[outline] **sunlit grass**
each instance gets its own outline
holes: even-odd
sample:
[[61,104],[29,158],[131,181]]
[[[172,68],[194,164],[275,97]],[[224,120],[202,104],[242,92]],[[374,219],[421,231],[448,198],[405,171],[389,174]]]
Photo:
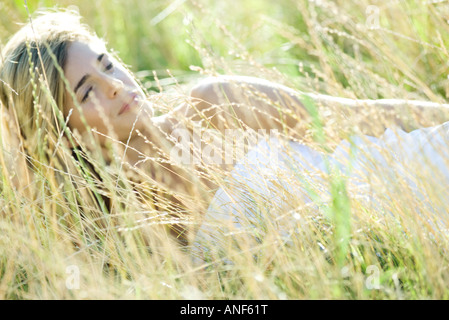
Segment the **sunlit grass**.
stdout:
[[[110,167],[96,154],[86,155],[103,181],[87,175],[83,162],[75,162],[61,146],[66,162],[49,166],[44,154],[29,163],[34,179],[21,181],[20,188],[14,187],[15,172],[8,171],[6,163],[11,157],[3,134],[1,155],[0,240],[0,299],[106,299],[123,298],[146,299],[426,299],[447,299],[449,282],[447,217],[434,215],[447,207],[430,173],[421,172],[421,182],[429,191],[431,208],[411,195],[408,185],[402,181],[389,181],[381,210],[351,196],[345,179],[337,175],[328,181],[331,201],[319,208],[307,205],[286,190],[277,190],[291,200],[286,208],[269,204],[254,192],[252,207],[266,218],[258,227],[264,238],[255,243],[244,234],[237,234],[229,241],[217,234],[218,242],[207,245],[202,261],[170,239],[166,227],[175,218],[166,212],[180,212],[165,196],[170,192],[155,183],[150,173],[128,167],[115,152]],[[298,90],[361,99],[397,98],[444,102],[449,92],[447,76],[448,59],[447,44],[449,6],[443,2],[434,4],[411,1],[389,2],[377,1],[378,19],[368,9],[371,1],[245,1],[240,3],[208,1],[83,1],[76,2],[82,16],[137,75],[163,113],[176,107],[195,80],[207,75],[234,74],[262,77]],[[2,45],[29,15],[21,0],[0,4],[0,40]],[[197,226],[199,211],[206,209],[208,196],[198,184],[190,197],[181,199],[189,204],[184,223]],[[317,116],[310,134],[322,148],[334,142]],[[205,166],[203,175],[218,185],[226,186],[225,174],[216,168]],[[382,116],[373,109],[368,126],[383,132]],[[55,6],[55,1],[27,1],[30,13],[42,6]],[[102,203],[103,195],[111,199],[113,211],[109,212]],[[413,124],[439,122],[435,119],[410,119]],[[359,132],[346,121],[345,134]],[[71,1],[57,1],[60,7],[70,6]],[[70,173],[64,173],[64,163],[72,167]],[[278,225],[287,226],[287,233],[279,231]]]

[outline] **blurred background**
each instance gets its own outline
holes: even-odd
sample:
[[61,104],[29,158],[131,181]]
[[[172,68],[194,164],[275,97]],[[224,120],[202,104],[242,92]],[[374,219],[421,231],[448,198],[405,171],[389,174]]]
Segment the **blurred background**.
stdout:
[[0,44],[4,44],[28,17],[40,8],[53,7],[70,7],[78,10],[92,28],[108,42],[110,49],[116,50],[122,59],[138,76],[148,90],[159,91],[158,86],[154,80],[155,74],[161,80],[159,84],[165,87],[176,83],[187,83],[202,74],[227,73],[257,76],[280,82],[301,90],[318,91],[335,95],[362,98],[417,98],[442,101],[449,95],[447,74],[448,64],[448,31],[449,5],[443,1],[398,1],[364,0],[360,1],[292,0],[248,0],[236,2],[205,0],[142,1],[134,0],[65,1],[43,0],[36,1],[9,0],[0,2]]
[[[346,202],[339,211],[353,214],[351,230],[344,229],[350,242],[341,242],[337,231],[334,237],[326,219],[320,220],[311,215],[297,221],[300,231],[293,244],[281,246],[279,233],[264,242],[259,255],[231,251],[225,243],[225,259],[202,266],[191,265],[174,248],[170,253],[155,236],[155,251],[151,257],[143,248],[146,240],[138,231],[124,234],[126,242],[118,232],[92,243],[86,240],[82,228],[65,228],[65,217],[77,219],[77,201],[83,200],[67,177],[65,186],[52,178],[53,169],[43,165],[35,170],[40,178],[32,185],[39,200],[31,202],[7,184],[6,174],[0,178],[0,252],[0,298],[16,299],[109,298],[190,299],[195,298],[248,299],[447,299],[449,278],[447,228],[437,233],[426,220],[425,214],[433,211],[405,192],[384,195],[392,200],[387,203],[398,215],[386,215],[380,219],[363,205]],[[446,102],[449,96],[448,68],[449,64],[449,1],[375,0],[252,0],[230,1],[198,0],[81,0],[77,1],[31,0],[0,0],[0,48],[38,9],[58,7],[78,10],[84,19],[136,75],[150,93],[185,91],[201,77],[218,74],[244,75],[264,78],[299,90],[360,99],[399,98]],[[112,174],[105,184],[110,192],[128,205],[131,193],[125,188],[117,190],[117,182]],[[80,266],[81,290],[71,290],[67,283],[67,266]],[[376,271],[379,286],[371,286],[372,270]],[[339,260],[331,259],[334,252],[341,253]],[[140,206],[134,204],[129,213],[139,210]],[[227,264],[227,257],[234,259],[236,265]],[[129,223],[127,212],[119,217]],[[374,109],[372,125],[378,125]],[[396,219],[406,226],[401,230]]]

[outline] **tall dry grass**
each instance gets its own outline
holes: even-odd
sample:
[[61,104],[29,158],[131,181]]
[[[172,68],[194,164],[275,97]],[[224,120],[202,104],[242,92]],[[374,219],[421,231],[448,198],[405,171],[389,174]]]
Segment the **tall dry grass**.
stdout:
[[[113,161],[108,167],[97,154],[85,154],[102,179],[89,175],[85,164],[74,160],[67,150],[63,150],[65,164],[73,169],[69,174],[57,166],[50,166],[44,155],[29,162],[33,178],[28,181],[21,180],[21,188],[15,188],[14,179],[19,174],[5,165],[12,158],[3,132],[1,157],[0,298],[5,299],[193,299],[443,299],[448,298],[447,221],[434,214],[435,207],[445,212],[444,189],[433,184],[431,173],[422,172],[421,180],[429,190],[431,209],[410,194],[408,185],[401,181],[388,181],[389,191],[383,195],[384,213],[374,209],[350,195],[345,179],[329,180],[331,201],[319,209],[303,205],[299,198],[290,198],[289,209],[269,205],[263,198],[251,204],[266,217],[257,227],[264,231],[264,238],[257,243],[247,243],[245,238],[235,234],[237,245],[230,241],[206,245],[204,259],[199,260],[171,239],[165,227],[175,219],[168,213],[179,211],[165,197],[166,190],[157,190],[158,207],[148,195],[158,187],[150,173],[133,170],[123,163],[119,154],[112,149]],[[298,90],[361,99],[399,98],[444,102],[448,94],[447,69],[447,17],[449,10],[448,4],[407,1],[291,1],[247,1],[239,3],[207,1],[174,1],[169,5],[164,1],[78,1],[79,11],[138,76],[159,106],[159,115],[173,109],[195,80],[207,75],[234,74],[262,77]],[[16,21],[26,22],[27,11],[21,0],[0,4],[0,37],[2,45],[18,27]],[[199,210],[205,208],[208,197],[197,184],[191,197],[183,197],[190,209],[181,216],[189,218],[184,223],[196,225]],[[202,173],[219,185],[225,185],[224,173],[213,167],[205,167]],[[370,129],[383,131],[382,116],[374,108],[370,117]],[[40,6],[55,6],[55,1],[28,2],[28,10],[32,12]],[[320,144],[329,143],[318,117],[314,133],[322,133]],[[413,125],[442,119],[410,119],[409,113],[402,115]],[[113,210],[107,211],[103,195],[111,200]],[[279,224],[288,225],[288,237],[277,228]],[[69,6],[70,1],[57,1],[61,7]],[[145,183],[136,182],[132,174],[137,174]],[[19,153],[14,163],[26,156]],[[357,128],[344,128],[350,132],[357,132]],[[434,222],[442,223],[437,229]]]

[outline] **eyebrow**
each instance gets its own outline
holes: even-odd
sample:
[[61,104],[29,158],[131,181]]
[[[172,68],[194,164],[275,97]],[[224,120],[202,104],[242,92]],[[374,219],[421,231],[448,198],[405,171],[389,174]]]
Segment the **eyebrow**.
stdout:
[[[85,74],[80,80],[75,87],[74,92],[76,95],[77,90],[83,85],[90,76],[90,74]],[[97,61],[100,63],[105,55],[105,53],[101,53],[97,58]]]

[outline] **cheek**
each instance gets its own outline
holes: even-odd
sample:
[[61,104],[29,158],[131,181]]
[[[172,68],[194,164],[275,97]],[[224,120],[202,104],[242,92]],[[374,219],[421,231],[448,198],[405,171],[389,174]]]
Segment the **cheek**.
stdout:
[[69,120],[68,125],[72,131],[75,131],[75,129],[81,133],[84,131],[84,126],[78,114],[78,112],[74,111],[71,115]]
[[105,122],[104,118],[109,116],[103,108],[100,112],[98,109],[100,107],[96,107],[92,106],[92,109],[89,109],[84,112],[84,116],[86,120],[90,127],[92,128],[96,127],[97,129],[101,129],[105,126]]
[[102,119],[96,115],[98,114],[87,108],[83,108],[81,109],[82,115],[78,109],[74,108],[70,117],[69,121],[69,125],[72,130],[76,129],[81,133],[85,131],[86,131],[86,127],[84,123],[86,122],[91,128],[96,127],[98,127],[100,123],[101,124],[100,120]]
[[68,121],[68,127],[73,131],[76,129],[81,132],[81,121],[78,110],[76,108],[73,104],[70,99],[69,103],[67,103],[65,108],[64,109],[64,113],[66,121]]

